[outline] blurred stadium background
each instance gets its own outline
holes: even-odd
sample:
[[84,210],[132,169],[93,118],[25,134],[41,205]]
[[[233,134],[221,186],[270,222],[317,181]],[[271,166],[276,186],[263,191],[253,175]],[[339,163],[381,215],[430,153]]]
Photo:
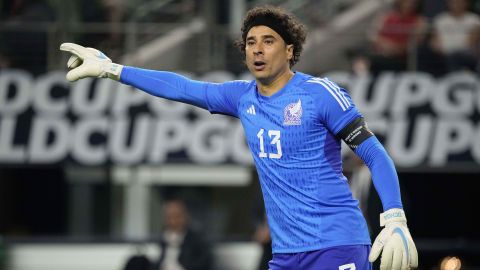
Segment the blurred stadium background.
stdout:
[[[374,42],[380,16],[398,4],[387,0],[273,0],[269,1],[249,0],[0,0],[0,269],[24,270],[35,269],[96,269],[121,270],[132,255],[143,254],[156,261],[159,253],[157,242],[164,221],[161,214],[163,202],[175,196],[187,202],[194,223],[213,245],[216,269],[256,269],[262,248],[251,238],[262,215],[262,202],[255,171],[238,122],[228,117],[214,116],[190,106],[165,101],[108,80],[84,80],[71,84],[64,79],[67,55],[57,49],[62,42],[74,42],[102,50],[115,62],[148,68],[175,71],[197,79],[218,82],[234,79],[250,79],[241,57],[232,44],[239,36],[242,17],[247,8],[262,4],[280,5],[296,14],[309,27],[309,38],[296,70],[322,76],[329,76],[347,88],[376,133],[380,137],[395,161],[399,173],[403,199],[411,232],[419,250],[420,269],[480,269],[480,234],[475,221],[480,173],[480,88],[477,68],[480,44],[472,32],[472,50],[463,66],[453,68],[431,47],[435,18],[447,9],[447,0],[421,0],[417,12],[426,24],[411,32],[399,66],[396,58],[378,60]],[[378,218],[381,208],[377,193],[362,192],[362,205],[374,237],[378,232]],[[345,149],[345,171],[355,182],[361,167],[351,160],[349,150]],[[480,10],[480,1],[470,0],[468,9],[476,15]],[[458,29],[449,29],[453,39]],[[403,33],[404,28],[390,30]]]

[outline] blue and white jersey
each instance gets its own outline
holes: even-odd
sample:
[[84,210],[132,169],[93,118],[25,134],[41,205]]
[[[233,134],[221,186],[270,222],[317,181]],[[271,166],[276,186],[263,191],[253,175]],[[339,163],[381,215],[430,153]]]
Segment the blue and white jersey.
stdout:
[[[325,78],[318,78],[297,72],[283,88],[273,95],[268,97],[260,95],[255,81],[235,81],[218,84],[191,80],[170,72],[152,71],[129,67],[124,67],[121,77],[121,81],[139,88],[153,95],[188,103],[207,109],[213,113],[219,113],[239,117],[245,130],[245,136],[257,169],[263,194],[268,221],[271,233],[274,253],[290,253],[316,250],[334,246],[362,244],[371,244],[366,222],[358,206],[358,201],[353,198],[346,179],[342,173],[341,150],[341,142],[335,135],[353,120],[361,116],[347,92],[331,81]],[[393,162],[376,138],[372,136],[361,144],[355,151],[364,160],[371,171],[374,183],[382,201],[385,210],[395,207],[402,208],[397,177]]]
[[342,172],[342,166],[340,150],[342,142],[334,136],[345,126],[360,115],[347,92],[331,81],[296,72],[294,76],[281,90],[269,97],[260,95],[254,82],[233,82],[218,91],[207,92],[208,109],[212,112],[233,115],[240,119],[244,128],[247,141],[255,162],[260,181],[273,242],[273,253],[288,253],[314,250],[338,245],[369,244],[370,240],[367,226],[356,201],[352,196],[346,179]]

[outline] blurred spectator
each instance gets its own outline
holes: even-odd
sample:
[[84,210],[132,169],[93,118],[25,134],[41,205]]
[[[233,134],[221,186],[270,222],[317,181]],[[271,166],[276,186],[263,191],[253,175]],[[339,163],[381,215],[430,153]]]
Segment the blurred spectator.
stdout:
[[476,70],[479,57],[479,45],[480,37],[479,33],[480,27],[480,18],[478,15],[468,11],[469,0],[447,0],[448,11],[440,14],[435,17],[432,41],[431,45],[434,51],[439,53],[445,57],[447,67],[448,71],[463,70],[463,69]]
[[189,214],[184,202],[176,199],[165,202],[164,209],[164,229],[162,234],[161,249],[161,253],[155,269],[162,270],[207,270],[213,268],[213,258],[210,246],[204,239],[202,235],[190,226]]
[[358,76],[363,76],[368,75],[370,74],[371,66],[371,61],[368,52],[365,48],[361,48],[360,47],[356,48],[352,48],[347,50],[346,53],[346,57],[348,58],[350,65],[350,71],[353,75]]
[[35,75],[42,74],[47,70],[47,56],[48,38],[46,28],[42,28],[40,23],[49,23],[55,21],[55,13],[53,9],[47,1],[39,0],[15,0],[7,1],[2,7],[2,12],[1,23],[6,26],[5,30],[0,33],[0,68],[4,67],[23,69],[29,71]]
[[137,253],[128,259],[125,265],[124,270],[153,270],[153,265],[143,250],[142,244],[138,244],[137,249]]
[[121,0],[102,0],[101,3],[103,7],[106,11],[106,22],[108,23],[109,31],[108,36],[106,42],[109,42],[108,46],[115,48],[117,48],[121,40],[122,35],[121,34],[121,27],[120,23],[122,22],[124,15],[123,5]]
[[373,51],[372,60],[372,72],[375,74],[384,70],[401,71],[406,70],[407,66],[407,56],[410,46],[414,41],[413,45],[418,44],[422,39],[424,31],[426,25],[425,20],[418,12],[419,8],[418,0],[397,0],[394,5],[394,8],[382,15],[380,19],[376,22],[372,39],[372,47]]

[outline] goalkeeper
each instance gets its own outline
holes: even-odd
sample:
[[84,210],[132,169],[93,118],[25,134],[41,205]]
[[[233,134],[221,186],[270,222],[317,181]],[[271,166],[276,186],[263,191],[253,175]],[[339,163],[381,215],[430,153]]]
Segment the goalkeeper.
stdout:
[[[381,255],[380,269],[412,269],[417,267],[418,262],[416,249],[409,232],[401,200],[397,174],[392,161],[383,147],[367,126],[364,119],[345,90],[326,78],[318,78],[291,69],[299,59],[306,36],[306,28],[291,15],[280,9],[266,6],[254,8],[247,13],[243,23],[241,39],[236,43],[242,52],[247,67],[255,79],[251,81],[232,81],[219,84],[191,80],[171,72],[148,70],[115,64],[102,53],[96,50],[71,43],[63,43],[59,49],[73,54],[68,62],[67,79],[72,82],[85,77],[110,78],[135,87],[156,96],[187,103],[206,109],[213,113],[229,115],[240,119],[259,175],[272,242],[273,259],[268,263],[271,270],[284,269],[372,269],[372,263]],[[372,245],[366,223],[358,206],[358,201],[353,198],[342,170],[340,151],[343,139],[371,170],[374,185],[381,199],[384,211],[380,216],[380,226],[385,226]]]

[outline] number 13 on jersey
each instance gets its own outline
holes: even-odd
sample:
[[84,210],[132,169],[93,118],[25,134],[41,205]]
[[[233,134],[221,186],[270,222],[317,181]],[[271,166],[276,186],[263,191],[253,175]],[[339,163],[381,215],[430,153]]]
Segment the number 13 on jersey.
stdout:
[[258,139],[259,137],[260,148],[259,157],[264,158],[280,159],[282,156],[282,151],[280,137],[281,134],[279,130],[268,130],[268,136],[270,139],[270,144],[276,146],[276,153],[266,153],[265,151],[264,138],[264,134],[265,130],[261,128],[257,134]]

